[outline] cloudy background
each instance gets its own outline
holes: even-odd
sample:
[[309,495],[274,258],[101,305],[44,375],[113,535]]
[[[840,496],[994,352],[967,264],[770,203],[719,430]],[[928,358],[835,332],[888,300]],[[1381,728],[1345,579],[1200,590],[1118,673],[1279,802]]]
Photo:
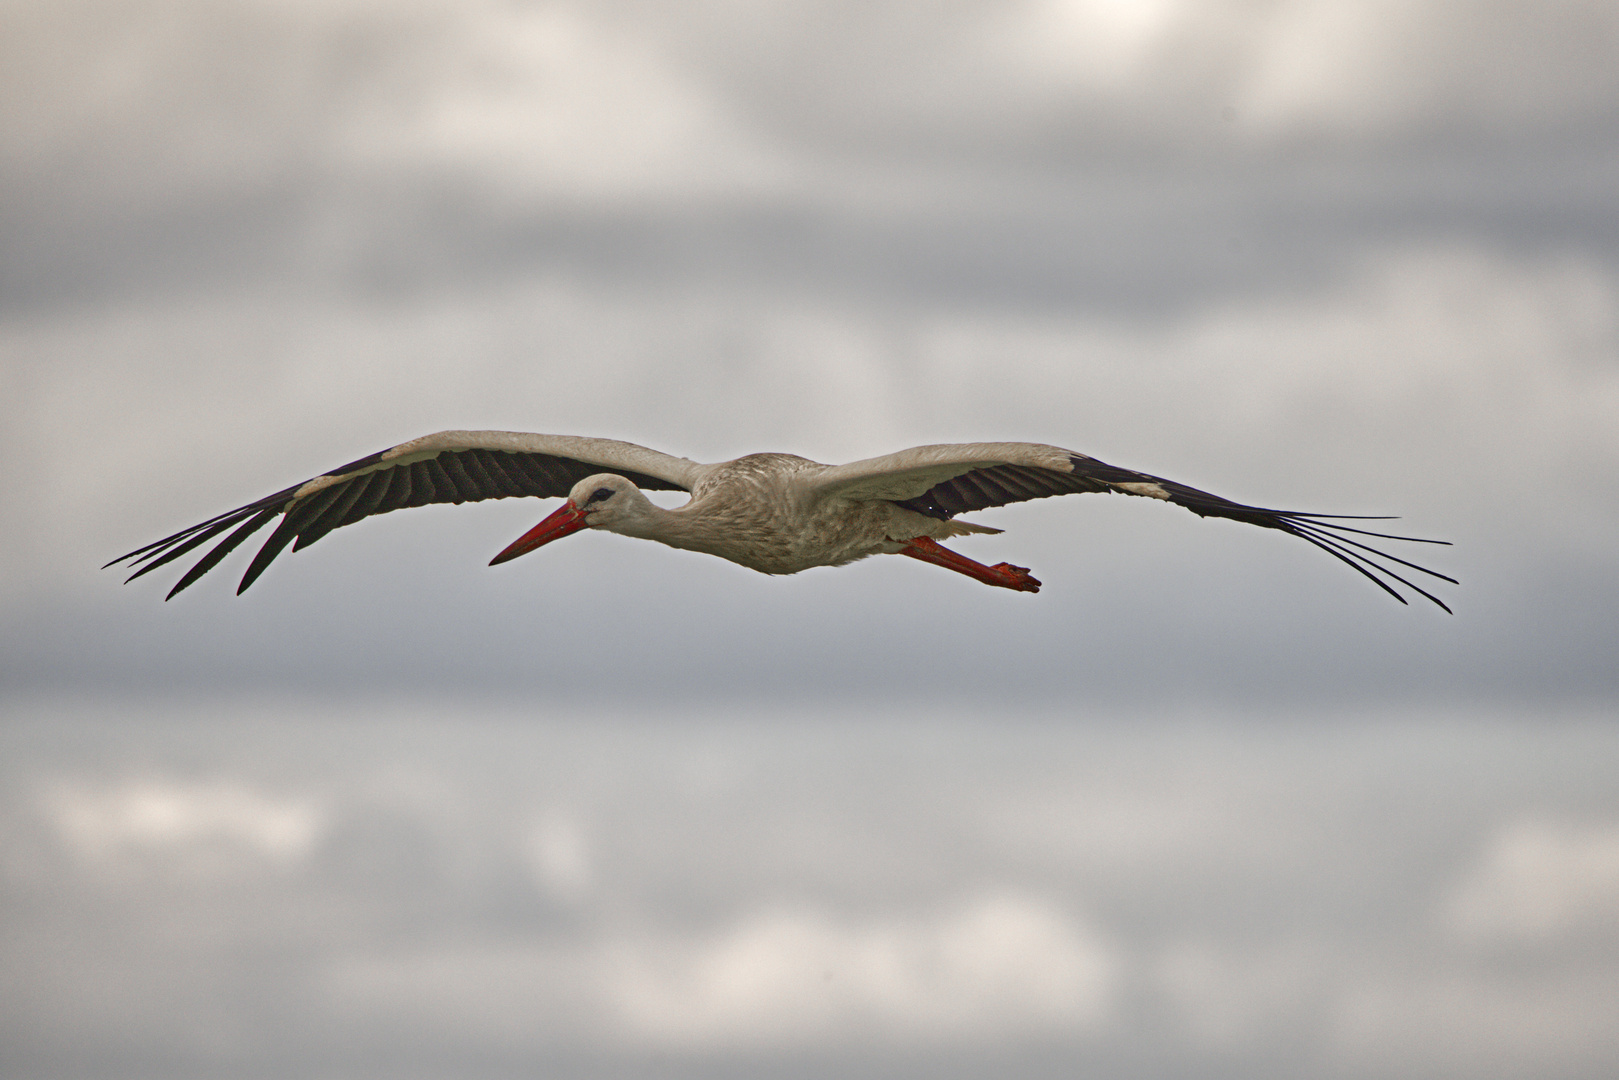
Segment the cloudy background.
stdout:
[[[1009,3],[511,3],[427,0],[7,0],[0,15],[0,1027],[0,1069],[15,1077],[982,1076],[1609,1076],[1619,1055],[1619,723],[1619,4],[1086,0]],[[454,426],[615,436],[706,461],[772,448],[836,463],[939,440],[1040,439],[1267,506],[1403,516],[1401,527],[1457,545],[1424,551],[1457,614],[1398,604],[1306,544],[1135,499],[1067,498],[977,514],[1008,533],[959,543],[971,557],[1029,565],[1047,585],[1038,598],[1003,592],[903,559],[777,579],[624,538],[586,535],[496,570],[483,564],[548,509],[516,502],[410,510],[334,534],[233,597],[241,557],[165,606],[171,572],[123,588],[101,562],[173,530],[403,439]]]

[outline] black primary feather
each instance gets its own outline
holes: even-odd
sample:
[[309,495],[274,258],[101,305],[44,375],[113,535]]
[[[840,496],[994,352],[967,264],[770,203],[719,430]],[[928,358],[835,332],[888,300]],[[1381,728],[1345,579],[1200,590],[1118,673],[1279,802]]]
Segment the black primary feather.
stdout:
[[961,513],[1057,495],[1088,492],[1146,493],[1130,490],[1123,485],[1151,484],[1168,496],[1167,500],[1204,517],[1221,517],[1278,530],[1299,537],[1349,565],[1402,603],[1408,602],[1389,581],[1405,586],[1450,613],[1451,609],[1443,601],[1383,563],[1393,563],[1452,584],[1459,583],[1453,578],[1350,538],[1348,534],[1405,542],[1446,545],[1450,542],[1370,531],[1337,523],[1348,520],[1390,520],[1386,518],[1284,511],[1241,504],[1167,479],[1113,466],[1081,454],[1070,454],[1073,473],[1011,464],[979,468],[936,485],[919,497],[896,501],[899,506],[943,520]]
[[215,517],[112,560],[106,567],[126,563],[135,570],[125,581],[133,581],[232,530],[184,574],[165,598],[171,598],[200,578],[278,514],[285,516],[253,558],[236,591],[244,592],[291,542],[294,551],[310,546],[332,530],[403,507],[513,497],[563,498],[580,479],[599,473],[620,474],[639,487],[652,490],[686,490],[673,482],[631,471],[614,469],[553,455],[475,448],[441,453],[403,465],[383,465],[385,450],[321,475],[344,478],[302,499],[294,500],[299,484]]

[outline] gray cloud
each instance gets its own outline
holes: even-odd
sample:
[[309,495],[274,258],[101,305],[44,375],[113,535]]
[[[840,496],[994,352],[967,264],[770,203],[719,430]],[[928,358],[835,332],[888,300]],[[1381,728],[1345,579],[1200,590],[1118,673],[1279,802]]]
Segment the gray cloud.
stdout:
[[1605,58],[1616,31],[1609,5],[1565,4],[1553,10],[1440,4],[1357,9],[1328,5],[954,5],[947,11],[862,5],[697,6],[569,5],[238,6],[209,13],[160,3],[104,11],[96,4],[40,6],[15,26],[7,139],[7,303],[46,303],[161,287],[189,289],[336,274],[346,288],[443,284],[526,265],[614,280],[726,277],[941,296],[951,302],[1123,303],[1214,288],[1234,276],[1269,283],[1333,265],[1333,251],[1371,237],[1426,231],[1612,250],[1613,78]]
[[[392,702],[360,710],[269,700],[258,703],[14,707],[7,711],[1,878],[10,911],[0,994],[8,1067],[90,1076],[341,1069],[357,1076],[449,1067],[470,1076],[555,1065],[562,1075],[598,1076],[665,1058],[678,1068],[794,1075],[795,1061],[910,1075],[970,1075],[995,1058],[1030,1076],[1087,1066],[1204,1076],[1211,1067],[1276,1077],[1309,1067],[1369,1075],[1598,1075],[1611,1050],[1614,866],[1611,727],[1570,714],[1537,724],[1538,750],[1525,759],[1520,720],[1397,712],[1314,736],[1269,731],[1279,717],[1187,722],[1145,715],[1027,717],[803,712],[784,725],[756,714],[644,713],[638,718]],[[561,890],[547,848],[564,832],[584,873]],[[64,730],[96,749],[67,750]]]

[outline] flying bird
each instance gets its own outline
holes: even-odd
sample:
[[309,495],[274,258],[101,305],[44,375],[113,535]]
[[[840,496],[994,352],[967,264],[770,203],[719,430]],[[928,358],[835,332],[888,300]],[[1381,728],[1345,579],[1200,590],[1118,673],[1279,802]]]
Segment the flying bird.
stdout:
[[[956,571],[989,585],[1033,594],[1041,585],[1024,566],[980,564],[940,545],[940,539],[1001,530],[956,519],[964,512],[1063,494],[1111,492],[1172,502],[1202,516],[1232,519],[1298,536],[1352,567],[1402,603],[1400,584],[1449,612],[1447,604],[1403,576],[1395,566],[1455,584],[1455,579],[1374,548],[1362,538],[1427,543],[1448,543],[1370,531],[1340,522],[1373,518],[1283,511],[1243,505],[1161,477],[1116,467],[1076,452],[1045,444],[1008,442],[930,445],[833,467],[788,454],[762,453],[707,465],[617,440],[501,431],[445,431],[394,446],[225,513],[115,559],[106,566],[128,563],[132,581],[212,541],[214,545],[174,584],[166,599],[185,589],[274,518],[281,521],[248,565],[236,592],[245,591],[290,542],[297,551],[342,526],[405,507],[512,497],[567,497],[563,505],[494,557],[497,565],[582,529],[600,529],[715,555],[766,574],[791,574],[816,566],[841,565],[876,554],[900,554]],[[649,501],[642,489],[688,492],[687,503],[668,510]]]

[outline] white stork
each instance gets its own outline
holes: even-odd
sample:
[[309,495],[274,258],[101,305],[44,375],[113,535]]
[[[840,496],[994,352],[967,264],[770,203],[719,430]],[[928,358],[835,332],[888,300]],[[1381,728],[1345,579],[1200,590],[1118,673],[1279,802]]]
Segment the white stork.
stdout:
[[[716,555],[766,574],[790,574],[815,566],[840,565],[882,552],[901,554],[945,567],[996,587],[1036,593],[1041,585],[1025,568],[1002,563],[988,567],[940,546],[939,539],[1000,530],[953,519],[955,514],[1072,492],[1114,492],[1175,502],[1201,516],[1229,518],[1295,535],[1338,558],[1405,604],[1392,580],[1450,611],[1442,601],[1386,565],[1392,563],[1455,584],[1456,580],[1369,546],[1355,536],[1425,543],[1447,543],[1368,531],[1336,523],[1350,517],[1275,510],[1243,505],[1163,478],[1112,466],[1080,453],[1037,443],[978,443],[923,446],[835,467],[787,454],[763,453],[707,465],[617,440],[497,431],[445,431],[378,452],[134,550],[106,565],[130,562],[133,580],[225,534],[171,589],[169,599],[217,565],[228,553],[279,514],[282,521],[249,564],[237,590],[243,592],[287,545],[304,548],[336,528],[404,507],[520,496],[568,498],[564,505],[493,558],[494,566],[576,531],[593,527]],[[688,491],[691,499],[675,509],[659,508],[642,489]]]

